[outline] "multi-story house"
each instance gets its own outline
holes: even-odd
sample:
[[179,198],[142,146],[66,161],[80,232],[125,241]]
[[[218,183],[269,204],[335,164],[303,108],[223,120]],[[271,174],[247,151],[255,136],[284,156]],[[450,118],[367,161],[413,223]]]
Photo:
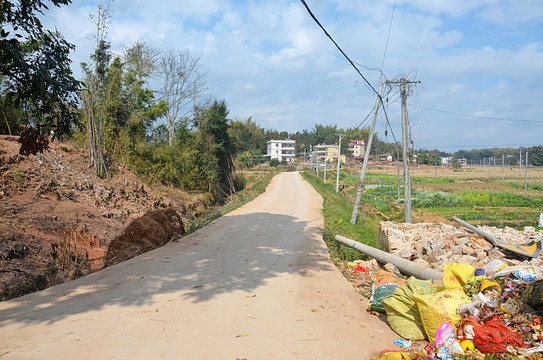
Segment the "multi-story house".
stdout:
[[355,158],[360,158],[364,157],[365,148],[365,144],[364,140],[351,140],[351,141],[348,145],[348,149],[352,152],[352,156]]
[[295,155],[295,140],[271,140],[267,142],[267,156],[271,159],[275,158],[280,161],[284,160],[288,162],[294,161]]

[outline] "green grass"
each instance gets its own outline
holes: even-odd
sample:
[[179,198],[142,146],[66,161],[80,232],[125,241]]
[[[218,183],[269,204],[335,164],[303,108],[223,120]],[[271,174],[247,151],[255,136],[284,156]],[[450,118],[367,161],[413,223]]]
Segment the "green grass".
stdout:
[[352,211],[352,203],[342,194],[336,194],[335,189],[335,184],[323,184],[322,180],[309,172],[302,173],[302,175],[316,190],[323,198],[323,206],[324,224],[323,237],[329,249],[333,261],[352,261],[358,259],[367,259],[364,255],[357,251],[349,247],[334,240],[334,235],[341,235],[360,242],[374,247],[378,247],[378,238],[379,220],[365,214],[359,215],[357,222],[354,226],[350,222]]
[[522,195],[515,194],[511,192],[498,192],[494,193],[482,192],[466,192],[458,195],[464,201],[466,206],[471,206],[518,207],[532,207],[539,208],[543,207],[543,199],[539,198],[539,199],[530,198]]

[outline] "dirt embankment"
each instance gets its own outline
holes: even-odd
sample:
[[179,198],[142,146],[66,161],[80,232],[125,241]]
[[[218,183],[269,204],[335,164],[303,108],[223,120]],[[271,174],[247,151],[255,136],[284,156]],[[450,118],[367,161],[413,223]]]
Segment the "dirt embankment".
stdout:
[[[162,244],[181,231],[183,222],[187,223],[202,208],[199,199],[173,189],[153,189],[140,181],[122,165],[112,164],[110,168],[111,178],[101,179],[95,175],[84,150],[79,150],[66,143],[53,142],[44,154],[20,156],[17,137],[0,136],[0,301],[48,287],[94,271],[104,266],[107,257],[111,264],[126,259],[129,246],[134,254],[148,250],[151,242]],[[116,238],[118,254],[106,254],[109,244]],[[146,214],[144,218],[123,233],[128,224]],[[129,237],[145,243],[127,246]],[[167,212],[151,213],[162,209],[172,209]]]

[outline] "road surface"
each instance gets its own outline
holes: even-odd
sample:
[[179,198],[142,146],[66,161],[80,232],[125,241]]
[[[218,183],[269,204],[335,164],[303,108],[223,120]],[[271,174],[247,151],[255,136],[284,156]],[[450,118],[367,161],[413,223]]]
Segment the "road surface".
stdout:
[[247,205],[214,221],[196,232],[166,246],[80,279],[0,304],[0,359],[232,359],[367,359],[393,344],[394,334],[386,324],[365,311],[365,299],[358,295],[331,262],[321,234],[322,224],[322,197],[296,173],[282,173],[274,178],[265,193]]

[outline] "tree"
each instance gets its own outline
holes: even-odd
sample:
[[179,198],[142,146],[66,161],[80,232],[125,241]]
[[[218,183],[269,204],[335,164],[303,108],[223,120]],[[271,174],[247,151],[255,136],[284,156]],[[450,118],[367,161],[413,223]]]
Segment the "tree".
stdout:
[[196,100],[205,90],[205,84],[206,74],[201,71],[200,66],[201,57],[193,57],[188,50],[181,52],[170,51],[162,56],[159,61],[159,71],[162,77],[163,85],[160,91],[161,99],[167,103],[169,108],[166,114],[168,129],[168,140],[170,145],[173,145],[176,123],[179,119],[187,116],[196,104]]
[[[109,71],[109,79],[106,79],[107,71],[111,57],[110,48],[110,44],[106,41],[107,31],[110,15],[108,2],[105,7],[98,6],[96,16],[91,16],[96,26],[96,33],[95,37],[96,45],[94,52],[91,56],[93,63],[92,67],[84,63],[82,65],[83,69],[86,74],[85,82],[86,86],[81,97],[83,116],[86,124],[86,128],[89,147],[89,156],[98,176],[103,177],[107,176],[108,172],[104,157],[104,141],[103,134],[105,130],[108,108],[111,108],[109,101],[110,95],[112,91],[114,82],[112,78],[118,79],[119,75],[118,71]],[[113,69],[118,69],[118,64]]]
[[[44,29],[37,15],[48,9],[44,1],[39,0],[15,1],[1,0],[0,5],[0,77],[5,78],[3,94],[13,105],[24,113],[25,122],[36,127],[43,133],[51,130],[60,136],[71,133],[73,124],[78,122],[73,110],[77,107],[77,94],[79,90],[80,84],[72,75],[70,68],[71,61],[68,56],[74,46],[66,41],[59,32],[52,32]],[[70,4],[71,0],[49,0],[55,7]]]
[[244,121],[237,120],[235,121],[231,121],[229,129],[229,135],[236,153],[250,152],[254,154],[264,154],[268,148],[264,136],[264,132],[259,125],[252,121],[251,116]]

